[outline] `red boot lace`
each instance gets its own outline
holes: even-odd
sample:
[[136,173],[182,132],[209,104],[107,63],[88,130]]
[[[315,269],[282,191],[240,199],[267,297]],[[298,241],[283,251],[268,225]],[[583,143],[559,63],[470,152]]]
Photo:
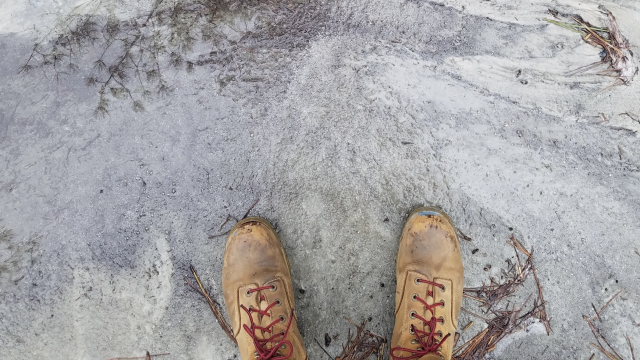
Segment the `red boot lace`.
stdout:
[[[439,341],[435,340],[438,333],[435,329],[438,323],[444,323],[444,319],[437,319],[433,316],[435,307],[444,305],[444,303],[440,302],[430,305],[423,299],[416,295],[414,295],[414,299],[422,303],[431,313],[432,317],[428,320],[415,313],[411,313],[412,317],[420,320],[429,327],[429,332],[418,330],[412,324],[410,329],[411,333],[416,335],[417,342],[421,345],[418,350],[414,350],[401,347],[391,348],[391,357],[395,360],[409,360],[418,359],[428,354],[439,354],[439,349],[442,343],[448,339],[451,334],[450,333],[445,336]],[[417,282],[439,287],[444,291],[444,285],[423,279],[417,279]],[[396,352],[407,352],[411,355],[404,357],[393,354]],[[433,291],[428,290],[428,296],[433,298]]]
[[[249,316],[251,326],[243,325],[244,329],[252,339],[256,350],[256,359],[261,360],[284,360],[291,357],[293,353],[293,348],[291,342],[285,340],[291,326],[294,314],[292,308],[286,330],[277,334],[273,334],[273,326],[279,322],[284,321],[283,318],[276,319],[266,326],[262,327],[255,324],[252,313],[256,313],[263,318],[265,316],[270,317],[269,310],[280,303],[277,301],[270,304],[263,310],[256,309],[252,307],[247,308],[243,305],[240,306]],[[248,294],[274,288],[274,284],[247,290]],[[289,354],[285,356],[281,355],[278,351],[281,346],[287,344],[291,350]],[[262,339],[257,336],[256,331],[260,331],[271,334],[270,337]],[[260,301],[266,301],[266,297],[261,294]],[[272,342],[274,345],[268,349],[267,345]]]

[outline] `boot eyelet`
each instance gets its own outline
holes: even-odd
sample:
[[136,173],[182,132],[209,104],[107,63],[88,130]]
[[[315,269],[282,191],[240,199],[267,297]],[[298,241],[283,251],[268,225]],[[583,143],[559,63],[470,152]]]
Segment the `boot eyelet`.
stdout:
[[259,358],[259,354],[257,351],[255,352],[254,353],[255,358]]
[[282,349],[286,349],[286,345],[282,344],[280,348]]
[[416,313],[415,311],[411,311],[410,316],[411,319],[415,319]]
[[271,287],[271,291],[274,292],[277,290],[277,286],[274,284],[272,284]]
[[440,285],[442,286],[440,287],[442,292],[445,292],[446,289],[444,285]]
[[441,316],[438,318],[438,322],[442,323],[443,325],[445,322],[445,320],[443,316]]
[[417,339],[412,339],[411,342],[411,344],[418,344],[419,343]]
[[410,326],[409,332],[411,335],[415,335],[415,332],[413,326]]
[[283,330],[282,333],[281,331],[279,335],[284,336],[285,334],[285,333]]
[[418,347],[417,350],[417,351],[421,351],[424,349],[422,347]]
[[412,297],[412,301],[417,301],[418,295],[419,294],[413,294]]
[[437,331],[436,333],[441,339],[443,336],[443,335],[442,331]]
[[415,278],[414,283],[418,285],[422,284],[421,283],[420,280],[422,279],[418,278]]
[[280,299],[276,299],[275,302],[277,307],[280,307],[282,304]]
[[445,302],[446,301],[442,300],[439,302],[443,305],[440,306],[443,308],[445,307]]
[[284,323],[286,321],[285,317],[281,315],[279,318],[281,323]]
[[246,296],[249,297],[251,297],[252,296],[252,292],[251,294],[250,290],[247,290],[246,292]]

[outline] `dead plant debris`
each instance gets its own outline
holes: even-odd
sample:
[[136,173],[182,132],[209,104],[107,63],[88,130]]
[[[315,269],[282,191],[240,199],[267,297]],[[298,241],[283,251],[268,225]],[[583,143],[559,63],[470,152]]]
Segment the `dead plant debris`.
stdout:
[[[463,311],[481,319],[487,323],[487,327],[471,339],[454,350],[454,359],[461,360],[482,359],[488,353],[494,350],[499,342],[509,335],[522,329],[534,319],[544,324],[548,335],[551,330],[540,283],[533,262],[533,249],[528,252],[512,234],[508,242],[515,250],[517,262],[508,261],[508,270],[503,272],[505,280],[499,283],[492,279],[489,284],[484,284],[479,287],[464,288],[463,296],[474,300],[480,304],[479,308],[483,310],[485,316],[478,315],[464,308]],[[526,280],[532,273],[537,287],[537,292],[530,307],[525,310],[534,294],[529,295],[526,301],[519,307],[504,305],[505,300],[513,296],[517,290],[523,288]],[[525,258],[524,263],[521,258],[522,254]]]
[[[591,345],[607,358],[611,360],[624,360],[624,359],[601,332],[597,324],[598,322],[602,324],[602,320],[600,316],[605,309],[611,304],[613,300],[617,298],[624,290],[624,288],[615,294],[612,298],[608,300],[602,308],[598,311],[595,310],[595,306],[591,305],[594,309],[595,315],[591,318],[583,314],[583,319],[586,321],[597,343],[589,343]],[[629,350],[631,360],[635,360],[634,350],[628,335],[625,336]]]
[[461,230],[457,229],[458,235],[463,239],[467,241],[472,241],[472,238],[463,233]]
[[250,213],[253,209],[258,203],[260,199],[259,198],[255,200],[255,201],[248,209],[245,213],[242,218],[239,219],[229,214],[228,214],[226,218],[219,227],[217,231],[218,231],[218,234],[215,234],[208,237],[210,239],[216,238],[227,235],[228,234],[230,230],[229,231],[221,232],[223,228],[229,221],[233,220],[237,223],[241,220],[245,219]]
[[[215,25],[221,21],[221,14],[230,11],[233,0],[193,0],[175,1],[155,0],[150,10],[123,21],[114,15],[102,16],[92,14],[106,12],[99,3],[97,8],[89,10],[89,14],[70,13],[59,26],[43,39],[35,44],[29,57],[19,72],[28,72],[36,68],[51,69],[55,80],[86,68],[81,65],[83,49],[97,49],[97,55],[93,60],[93,68],[85,79],[86,86],[98,87],[99,100],[93,115],[106,115],[112,99],[130,99],[134,112],[144,111],[143,101],[155,93],[163,96],[172,90],[165,74],[166,67],[183,68],[189,72],[204,60],[190,56],[195,46],[200,42],[209,43],[215,48],[225,45]],[[219,55],[214,58],[222,63],[231,61],[230,54]]]
[[132,360],[139,359],[150,360],[154,357],[158,357],[163,356],[170,355],[170,353],[155,354],[151,354],[147,351],[145,356],[139,357],[126,357],[112,358],[107,360]]
[[591,45],[602,49],[600,61],[579,68],[569,73],[570,76],[588,71],[601,65],[608,65],[608,69],[598,72],[598,75],[614,77],[615,81],[607,88],[618,85],[629,85],[639,70],[634,60],[634,55],[626,38],[621,34],[615,16],[602,5],[598,7],[602,13],[607,16],[609,24],[607,27],[597,27],[584,20],[580,15],[570,14],[564,14],[549,8],[549,12],[557,19],[571,20],[573,22],[566,22],[545,18],[544,20],[550,23],[581,34],[583,40],[587,43]]
[[[310,38],[309,26],[303,22],[321,16],[322,11],[315,5],[299,4],[288,6],[272,0],[155,0],[148,9],[139,9],[136,15],[126,18],[116,16],[107,5],[100,1],[90,1],[75,7],[72,12],[60,21],[59,25],[35,43],[27,60],[19,69],[19,73],[27,73],[35,69],[43,69],[46,76],[50,76],[57,81],[73,73],[82,73],[86,85],[98,89],[98,102],[93,115],[103,116],[108,113],[111,102],[122,99],[130,101],[135,112],[145,111],[144,102],[156,95],[169,94],[173,88],[167,75],[175,68],[191,73],[195,67],[210,66],[217,75],[216,79],[221,88],[234,81],[256,81],[255,76],[247,78],[243,69],[249,58],[254,60],[258,41],[263,44],[271,42],[276,46],[278,41],[288,41],[291,46],[299,47]],[[229,14],[259,19],[253,28],[239,29],[240,38],[231,37],[224,31]]]
[[346,317],[345,318],[348,322],[356,328],[356,333],[353,337],[349,328],[346,344],[342,344],[342,353],[334,359],[338,360],[363,360],[370,359],[371,355],[375,355],[377,360],[382,360],[384,355],[387,340],[384,338],[365,329],[368,320],[363,320],[359,326]]
[[[353,337],[349,328],[346,344],[342,344],[342,351],[340,355],[336,357],[332,356],[320,343],[317,339],[313,339],[327,356],[328,356],[330,360],[366,360],[371,358],[371,356],[375,356],[377,360],[382,360],[384,355],[387,341],[386,339],[365,329],[368,320],[364,320],[359,326],[349,319],[345,317],[348,322],[356,328],[356,333]],[[327,337],[329,334],[325,334],[325,341]],[[326,342],[325,342],[325,346],[329,347]]]

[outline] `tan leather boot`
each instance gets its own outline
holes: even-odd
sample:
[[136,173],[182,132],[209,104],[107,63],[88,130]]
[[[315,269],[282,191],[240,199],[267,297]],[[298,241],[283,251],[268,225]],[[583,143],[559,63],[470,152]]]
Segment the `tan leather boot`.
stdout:
[[269,222],[264,219],[255,217],[245,219],[236,224],[229,234],[226,246],[222,274],[222,287],[228,313],[241,356],[242,360],[281,360],[285,359],[300,360],[307,360],[307,356],[294,312],[294,297],[289,265],[285,252],[277,235]]
[[409,359],[433,360],[440,359],[451,359],[455,334],[458,324],[458,317],[461,305],[463,286],[463,267],[459,243],[455,229],[449,217],[441,209],[424,207],[416,209],[409,217],[401,235],[396,262],[397,287],[396,294],[395,325],[391,345],[391,355],[394,360]]

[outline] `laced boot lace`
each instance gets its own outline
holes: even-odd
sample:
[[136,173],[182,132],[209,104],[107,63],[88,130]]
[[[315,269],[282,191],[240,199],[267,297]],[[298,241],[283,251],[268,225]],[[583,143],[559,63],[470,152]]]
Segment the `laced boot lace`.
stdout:
[[[259,360],[282,360],[289,359],[293,353],[292,342],[285,340],[291,327],[294,313],[292,308],[286,330],[275,334],[274,335],[273,328],[276,324],[286,322],[283,315],[263,327],[257,325],[253,318],[252,314],[257,314],[261,317],[271,317],[268,311],[275,306],[280,305],[280,300],[276,299],[273,303],[271,303],[263,310],[256,309],[252,307],[248,308],[243,305],[240,307],[248,314],[250,321],[250,326],[243,324],[243,328],[251,338],[255,347],[255,357]],[[252,289],[247,291],[247,295],[265,290],[275,290],[275,285],[269,285]],[[279,352],[280,348],[284,348],[287,344],[290,349],[289,355],[282,355]],[[260,294],[260,302],[266,301],[266,297]],[[262,337],[258,337],[258,331],[262,332]]]
[[[412,311],[410,315],[413,319],[418,319],[422,321],[424,325],[429,326],[429,331],[418,330],[412,323],[410,327],[410,333],[417,336],[412,341],[413,344],[420,344],[420,347],[416,350],[399,347],[391,348],[391,357],[395,360],[411,360],[418,359],[428,354],[436,354],[440,356],[441,344],[450,337],[450,333],[442,337],[442,332],[436,330],[436,325],[445,323],[443,317],[436,319],[434,315],[434,308],[440,306],[444,306],[444,302],[440,302],[430,305],[415,293],[411,299],[421,302],[424,306],[431,314],[431,318],[428,320]],[[439,287],[444,291],[445,289],[444,285],[424,279],[416,279],[416,282]],[[403,357],[394,354],[397,352],[406,352],[410,355]],[[427,292],[428,296],[433,298],[433,291],[429,290]],[[436,336],[441,337],[441,340],[437,341]]]

